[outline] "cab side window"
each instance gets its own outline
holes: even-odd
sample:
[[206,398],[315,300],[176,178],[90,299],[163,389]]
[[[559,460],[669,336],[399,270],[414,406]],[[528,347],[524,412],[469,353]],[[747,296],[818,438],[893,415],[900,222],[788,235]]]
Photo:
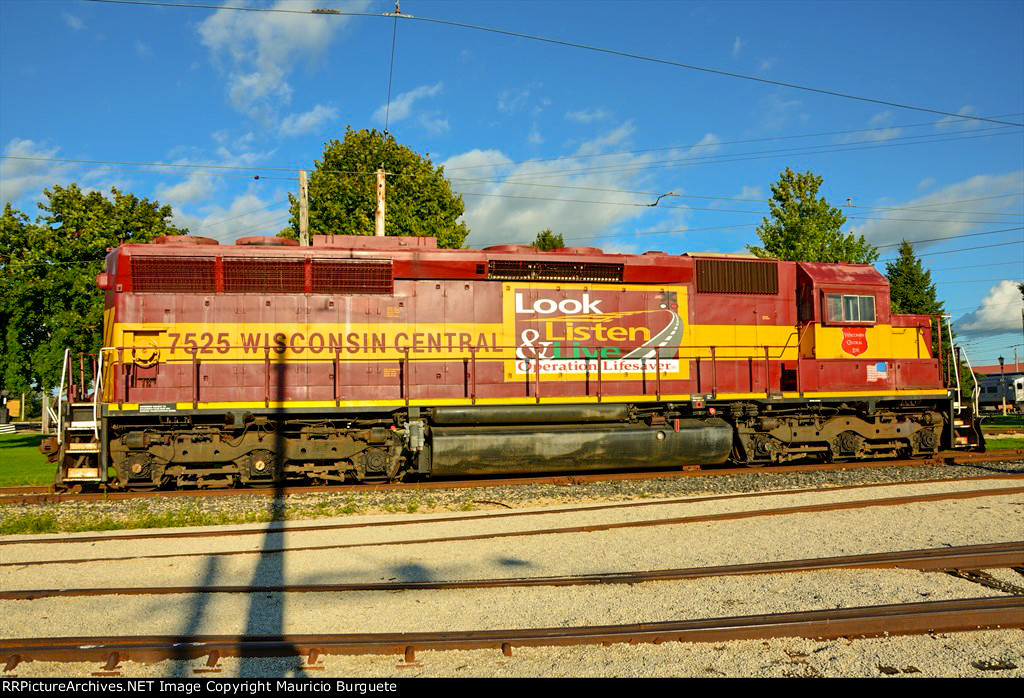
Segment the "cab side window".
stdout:
[[875,304],[875,296],[846,295],[838,294],[826,294],[826,318],[828,323],[849,323],[872,324],[876,321]]

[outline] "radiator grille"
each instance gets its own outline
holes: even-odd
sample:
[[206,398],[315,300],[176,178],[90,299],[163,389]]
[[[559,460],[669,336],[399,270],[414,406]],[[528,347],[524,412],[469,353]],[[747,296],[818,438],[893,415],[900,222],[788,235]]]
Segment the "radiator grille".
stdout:
[[301,259],[284,259],[260,258],[258,259],[224,259],[224,291],[230,293],[303,293],[305,289],[305,262]]
[[388,260],[313,260],[313,292],[328,294],[391,294],[393,290],[393,279],[392,262]]
[[746,261],[711,259],[696,259],[697,293],[716,293],[774,295],[778,295],[778,266],[776,262],[768,261]]
[[488,278],[503,280],[571,281],[615,282],[623,281],[623,264],[550,261],[489,260]]
[[216,289],[215,267],[216,263],[215,258],[206,258],[171,256],[132,256],[131,261],[132,288],[137,292],[204,293],[214,293]]

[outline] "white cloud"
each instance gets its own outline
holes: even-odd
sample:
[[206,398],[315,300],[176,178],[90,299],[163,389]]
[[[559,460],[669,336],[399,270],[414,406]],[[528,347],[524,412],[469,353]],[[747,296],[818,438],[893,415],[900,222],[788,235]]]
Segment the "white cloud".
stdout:
[[80,31],[85,28],[85,24],[83,20],[77,16],[66,12],[62,13],[62,17],[67,25],[75,31]]
[[[640,189],[649,183],[650,175],[641,168],[656,158],[665,158],[665,152],[637,154],[607,152],[627,148],[635,126],[628,121],[581,145],[566,156],[601,156],[594,161],[573,159],[513,164],[502,152],[474,150],[451,158],[444,163],[445,173],[466,203],[465,221],[472,232],[467,242],[474,248],[501,243],[529,244],[540,230],[548,228],[579,245],[587,245],[586,238],[598,235],[613,235],[625,223],[635,221],[655,210],[647,206],[652,197],[615,191]],[[668,157],[679,157],[685,151],[669,151]],[[598,241],[622,245],[614,237]],[[561,189],[557,186],[590,188],[586,190]],[[685,216],[685,210],[672,210],[677,217]],[[504,181],[468,181],[474,179],[491,180],[500,179]],[[715,137],[709,134],[704,141],[714,141]],[[659,210],[658,216],[669,215]]]
[[44,188],[65,182],[74,168],[71,163],[57,163],[40,160],[7,158],[56,158],[59,153],[59,147],[40,144],[28,139],[13,138],[4,149],[5,158],[0,160],[0,203],[14,202],[27,193],[41,193]]
[[206,176],[192,175],[180,183],[173,185],[157,184],[156,189],[156,197],[162,202],[178,207],[208,198],[213,192],[216,186],[216,178]]
[[733,43],[732,49],[732,53],[733,57],[738,57],[740,53],[742,48],[746,42],[739,38],[741,37],[736,37]]
[[1018,332],[1021,327],[1021,312],[1024,301],[1015,281],[1004,280],[989,290],[988,294],[981,302],[976,310],[963,316],[953,324],[955,329],[960,334],[977,336],[996,335],[1008,332]]
[[[968,126],[974,126],[978,123],[973,120],[956,118],[949,115],[938,120],[935,125],[938,130],[952,130],[961,129]],[[970,105],[966,105],[957,111],[958,114],[969,116],[977,115],[977,109]]]
[[779,131],[790,124],[793,119],[800,119],[799,109],[802,105],[802,101],[797,99],[786,99],[780,92],[773,92],[759,102],[759,110],[761,119],[760,126],[763,130],[774,132]]
[[152,55],[152,51],[148,45],[140,39],[136,39],[134,43],[134,47],[136,54],[142,57],[147,57]]
[[609,118],[610,114],[606,110],[599,108],[594,109],[585,109],[566,113],[565,118],[570,121],[583,124],[587,124]]
[[530,145],[536,146],[541,144],[545,141],[539,131],[538,127],[536,123],[534,123],[530,132],[528,135],[527,140]]
[[538,88],[539,84],[532,84],[523,87],[513,88],[503,90],[499,93],[498,106],[499,111],[508,112],[516,112],[525,108],[529,101],[532,91]]
[[445,117],[441,117],[439,112],[422,113],[418,119],[418,123],[431,135],[437,135],[448,132],[450,128],[449,120]]
[[290,114],[281,121],[280,132],[283,136],[294,136],[313,132],[317,130],[325,123],[338,118],[338,112],[337,108],[317,104],[314,108],[307,112],[299,114]]
[[[888,211],[845,209],[846,216],[854,226],[853,231],[875,245],[897,243],[903,240],[949,238],[977,229],[978,223],[973,221],[986,220],[985,216],[1004,212],[1019,204],[1019,198],[1004,195],[1019,192],[1024,185],[1024,171],[1001,175],[979,175],[919,198],[902,203],[885,203],[887,207],[909,210]],[[883,218],[858,225],[858,217]],[[982,215],[948,213],[959,210],[975,212]],[[982,199],[975,201],[956,203],[966,199]]]
[[235,197],[227,208],[217,206],[204,208],[202,215],[191,215],[176,208],[174,216],[174,224],[188,228],[191,234],[217,239],[223,243],[232,243],[239,238],[253,236],[274,236],[287,225],[289,215],[287,197],[285,191],[276,192],[268,199],[262,198],[255,193],[249,192]]
[[[348,23],[348,17],[310,14],[291,14],[233,11],[222,8],[198,25],[201,42],[211,51],[215,62],[227,72],[229,100],[236,109],[250,116],[272,118],[277,115],[278,104],[288,104],[293,90],[287,80],[289,73],[302,58],[311,59],[321,54],[333,39]],[[311,10],[323,4],[318,0],[280,0],[272,7],[293,10]],[[347,3],[346,9],[357,12],[366,8],[368,0]]]
[[846,134],[836,138],[836,143],[864,142],[869,141],[877,142],[886,141],[898,137],[905,131],[901,128],[889,126],[893,119],[893,112],[887,110],[876,114],[867,121],[867,128],[876,129],[871,131],[862,131]]
[[769,70],[774,67],[777,62],[777,58],[763,58],[759,60],[759,71],[765,72]]
[[[169,165],[199,165],[243,168],[265,162],[273,156],[275,151],[253,151],[248,148],[249,143],[253,140],[250,132],[229,143],[230,137],[226,131],[218,131],[210,135],[218,145],[214,151],[215,157],[196,155],[199,149],[181,146],[173,149],[172,153],[191,153],[193,157],[177,157]],[[216,168],[197,168],[206,170],[205,174],[187,174],[192,168],[182,168],[179,175],[185,179],[173,184],[160,183],[156,185],[155,190],[158,199],[163,203],[169,203],[177,207],[201,202],[211,197],[224,179],[219,176],[210,176],[208,172]],[[236,171],[224,170],[225,174],[240,175],[255,175],[257,171]],[[167,175],[173,179],[177,175]]]
[[390,102],[390,111],[387,104],[378,107],[373,114],[373,119],[378,122],[383,123],[387,120],[393,123],[406,119],[411,115],[416,102],[425,98],[434,97],[443,90],[443,82],[439,82],[432,85],[424,85],[399,95]]

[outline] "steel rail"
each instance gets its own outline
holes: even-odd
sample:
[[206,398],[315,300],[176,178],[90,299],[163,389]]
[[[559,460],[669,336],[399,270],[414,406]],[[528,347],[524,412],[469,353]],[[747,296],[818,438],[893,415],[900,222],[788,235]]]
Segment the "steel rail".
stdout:
[[1024,627],[1024,597],[1010,596],[772,614],[617,625],[476,631],[357,634],[234,636],[213,635],[32,638],[0,640],[0,659],[6,658],[7,672],[23,661],[97,662],[112,670],[122,661],[154,662],[171,659],[186,660],[207,657],[214,663],[223,656],[262,657],[381,654],[399,654],[411,662],[417,650],[459,650],[496,649],[510,655],[514,647],[564,646],[621,643],[703,642],[790,637],[829,639],[844,637],[866,637]]
[[0,567],[30,567],[53,564],[76,564],[133,560],[180,559],[196,557],[224,557],[242,555],[266,555],[270,554],[438,543],[463,542],[527,536],[601,532],[610,530],[746,519],[808,513],[816,513],[887,506],[1020,494],[1024,493],[1024,487],[1011,487],[898,497],[873,499],[757,510],[660,519],[596,524],[573,527],[536,529],[506,532],[497,532],[433,538],[388,540],[360,543],[251,549],[247,550],[197,552],[186,553],[24,561],[0,563]]
[[43,492],[36,491],[16,492],[17,488],[0,488],[0,504],[41,504],[71,501],[113,501],[159,497],[209,497],[252,496],[275,497],[308,494],[343,494],[385,491],[410,491],[547,484],[559,486],[601,482],[625,481],[685,477],[724,476],[839,471],[877,468],[949,466],[1022,461],[1024,457],[1024,450],[1017,449],[981,454],[941,453],[927,459],[892,461],[871,461],[819,464],[732,468],[689,466],[682,470],[652,472],[601,473],[459,480],[437,480],[408,483],[377,483],[317,486],[296,486],[264,489],[238,488],[140,491],[56,492],[50,487]]
[[905,569],[923,571],[950,571],[992,569],[1024,565],[1024,540],[978,545],[875,553],[784,561],[599,574],[446,581],[287,585],[224,585],[15,590],[0,592],[0,600],[26,600],[123,595],[148,595],[246,593],[336,593],[368,591],[460,590],[466,589],[633,584],[726,576],[758,575],[815,571],[831,569]]
[[656,506],[668,506],[731,500],[844,491],[886,487],[899,487],[925,484],[975,482],[1024,479],[1023,474],[930,479],[899,482],[865,483],[850,485],[712,495],[693,497],[633,501],[548,509],[540,511],[518,511],[420,518],[409,518],[353,523],[294,525],[273,524],[259,528],[236,528],[213,530],[134,533],[113,532],[103,535],[84,536],[61,534],[45,538],[0,538],[0,547],[12,545],[63,544],[194,538],[209,538],[231,536],[280,534],[337,530],[486,520],[575,513]]

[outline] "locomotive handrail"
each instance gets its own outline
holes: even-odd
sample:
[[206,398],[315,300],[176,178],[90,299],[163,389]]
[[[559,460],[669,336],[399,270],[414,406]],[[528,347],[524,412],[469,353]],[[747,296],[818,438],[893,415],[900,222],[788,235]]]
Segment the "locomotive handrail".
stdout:
[[[464,362],[465,398],[475,404],[478,398],[477,363],[481,357],[486,361],[519,361],[528,385],[527,389],[539,403],[542,390],[542,373],[547,374],[550,368],[541,366],[546,357],[538,356],[536,347],[512,344],[474,345],[466,344],[442,346],[443,355],[425,355],[431,347],[403,344],[360,344],[324,346],[310,342],[250,344],[242,346],[213,348],[175,344],[147,345],[158,352],[156,360],[142,367],[148,369],[160,365],[188,366],[192,406],[197,409],[201,400],[202,364],[249,363],[262,359],[264,364],[264,403],[269,406],[271,399],[271,365],[289,363],[333,363],[332,399],[341,406],[341,364],[397,362],[399,366],[399,398],[409,405],[412,398],[412,363],[417,362]],[[749,366],[748,391],[756,392],[760,372],[754,369],[762,351],[764,359],[764,394],[772,396],[772,361],[790,363],[786,352],[795,350],[796,391],[802,393],[804,388],[802,358],[800,354],[802,339],[816,322],[810,322],[789,333],[784,344],[686,345],[654,347],[638,368],[643,377],[638,382],[647,395],[650,378],[649,369],[654,368],[654,394],[659,401],[663,392],[662,377],[663,361],[694,361],[697,394],[714,396],[718,394],[719,363],[746,360]],[[102,397],[93,396],[97,416],[99,400],[127,403],[139,369],[130,345],[103,348],[100,353],[117,351],[117,358],[102,357],[97,372],[97,392],[103,391]],[[605,346],[576,343],[575,350],[586,350],[585,355],[576,359],[587,362],[581,373],[587,375],[585,392],[600,402],[605,398],[604,373],[606,357],[600,355]],[[108,390],[98,378],[116,362],[121,368],[123,384],[118,386],[115,378]],[[702,379],[701,361],[711,358],[710,394]],[[596,368],[597,390],[591,393],[590,377]],[[661,355],[663,349],[677,353],[667,359]],[[523,356],[524,350],[534,356]],[[159,355],[166,350],[170,355]]]
[[[412,356],[410,352],[423,351],[424,348],[384,344],[325,347],[307,343],[246,345],[246,352],[262,353],[264,365],[264,403],[269,407],[271,395],[270,377],[273,353],[279,355],[282,361],[330,362],[334,364],[332,398],[340,406],[339,370],[341,363],[396,361],[396,357],[382,357],[369,352],[398,352],[400,397],[407,405],[412,400],[411,364],[416,361],[437,361],[437,356]],[[640,369],[645,393],[648,383],[647,372],[653,363],[655,375],[655,397],[660,401],[662,392],[662,362],[669,360],[694,361],[697,365],[697,379],[699,384],[699,366],[703,352],[707,352],[712,360],[712,395],[717,395],[718,362],[723,359],[721,353],[748,350],[751,355],[724,358],[753,360],[755,354],[763,351],[765,356],[765,393],[770,394],[771,359],[783,360],[786,350],[792,348],[796,333],[791,333],[785,344],[714,345],[676,345],[653,348],[654,358],[643,358]],[[120,406],[129,401],[131,384],[134,379],[132,346],[103,347],[97,366],[97,388],[94,392],[94,414],[98,422],[99,401],[116,401]],[[515,354],[524,348],[518,345],[461,345],[450,350],[455,356],[447,356],[441,361],[455,361],[461,358],[470,375],[465,376],[468,397],[474,405],[477,399],[477,358],[481,352],[498,352],[497,361],[517,360],[525,362],[524,375],[533,374],[533,390],[535,401],[540,402],[542,387],[541,365],[544,357],[522,357]],[[203,362],[218,363],[238,362],[238,357],[210,356],[201,360],[202,349],[198,347],[178,347],[187,357],[157,359],[152,365],[186,365],[190,370],[189,380],[193,409],[197,408],[200,401],[201,366]],[[597,372],[596,399],[600,403],[604,397],[604,360],[599,358],[602,345],[581,345],[576,348],[594,352],[596,356],[582,357],[587,363],[585,374],[589,376],[592,364]],[[112,382],[109,393],[103,383],[104,370],[111,360],[101,355],[105,353],[118,352],[115,361],[121,368],[123,383],[118,392]],[[678,356],[667,359],[661,356],[662,349],[678,350]],[[150,345],[155,349],[173,350],[176,345]],[[302,358],[284,355],[311,352]],[[754,390],[754,378],[751,374],[750,390]],[[242,361],[257,359],[249,354]]]
[[99,400],[103,387],[102,381],[103,353],[104,349],[102,347],[98,352],[94,379],[93,402],[93,412],[94,432],[98,441],[100,439],[99,430],[100,413]]
[[[63,406],[64,400],[65,380],[67,376],[67,371],[70,360],[70,348],[66,348],[63,360],[60,388],[58,394],[57,432],[57,441],[58,445],[63,444]],[[67,399],[70,399],[70,391]]]

